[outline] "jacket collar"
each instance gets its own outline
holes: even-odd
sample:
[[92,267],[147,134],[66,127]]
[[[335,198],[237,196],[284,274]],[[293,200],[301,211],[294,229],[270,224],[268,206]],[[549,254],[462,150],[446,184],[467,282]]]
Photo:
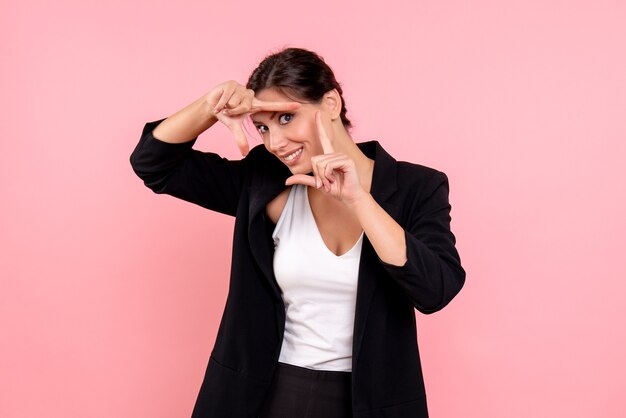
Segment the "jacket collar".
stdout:
[[366,156],[375,160],[371,191],[372,195],[379,204],[386,201],[394,194],[397,189],[397,161],[389,154],[383,148],[378,141],[367,141],[369,142],[359,143],[357,145]]

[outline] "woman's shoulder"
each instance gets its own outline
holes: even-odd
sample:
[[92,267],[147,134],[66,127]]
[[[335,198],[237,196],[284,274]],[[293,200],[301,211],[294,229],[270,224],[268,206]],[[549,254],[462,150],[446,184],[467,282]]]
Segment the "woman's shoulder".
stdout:
[[399,160],[385,149],[379,141],[371,140],[372,141],[362,142],[357,144],[366,155],[371,158],[375,158],[377,162],[381,162],[385,168],[390,168],[395,165],[398,176],[402,181],[422,181],[437,175],[445,175],[442,171],[430,166],[411,161]]
[[447,176],[445,172],[433,167],[413,162],[403,161],[397,161],[398,172],[398,176],[401,181],[412,183],[416,182],[421,183],[427,182],[431,180],[447,180]]
[[444,184],[447,188],[448,180],[447,175],[442,171],[433,167],[418,163],[403,161],[397,161],[397,184],[401,195],[404,196],[405,201],[422,202],[430,196]]

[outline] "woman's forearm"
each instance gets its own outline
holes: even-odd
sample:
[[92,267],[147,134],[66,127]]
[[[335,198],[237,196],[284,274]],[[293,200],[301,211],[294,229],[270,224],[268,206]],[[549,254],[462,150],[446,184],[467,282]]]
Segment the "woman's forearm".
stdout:
[[375,200],[368,192],[364,197],[354,204],[352,208],[362,226],[364,232],[380,259],[386,263],[398,266],[403,266],[407,260],[406,240],[404,230]]
[[168,143],[181,143],[190,141],[212,126],[217,120],[211,111],[205,94],[197,100],[165,119],[154,129],[153,134],[155,138]]

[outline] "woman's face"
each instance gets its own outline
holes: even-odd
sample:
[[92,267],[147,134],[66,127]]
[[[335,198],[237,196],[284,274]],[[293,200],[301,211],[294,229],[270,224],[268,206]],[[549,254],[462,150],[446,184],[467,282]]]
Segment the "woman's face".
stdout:
[[[323,150],[319,140],[315,120],[315,112],[322,109],[318,104],[303,103],[299,109],[287,112],[259,112],[251,115],[251,119],[262,137],[266,148],[280,159],[290,170],[294,174],[309,174],[312,170],[310,160],[312,156],[323,154]],[[265,89],[255,94],[256,98],[265,101],[293,101],[292,99],[273,89]]]

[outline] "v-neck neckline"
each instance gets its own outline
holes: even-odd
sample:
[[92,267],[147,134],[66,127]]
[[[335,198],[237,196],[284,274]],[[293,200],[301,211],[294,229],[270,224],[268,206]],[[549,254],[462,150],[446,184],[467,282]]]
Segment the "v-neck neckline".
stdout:
[[336,258],[340,258],[344,257],[348,255],[356,249],[359,244],[363,239],[364,231],[362,230],[360,235],[356,242],[351,246],[349,250],[340,255],[335,254],[327,245],[323,238],[316,221],[310,202],[308,194],[308,186],[303,185],[304,189],[305,201],[307,212],[311,218],[313,222],[314,228],[316,230],[318,239],[329,254]]

